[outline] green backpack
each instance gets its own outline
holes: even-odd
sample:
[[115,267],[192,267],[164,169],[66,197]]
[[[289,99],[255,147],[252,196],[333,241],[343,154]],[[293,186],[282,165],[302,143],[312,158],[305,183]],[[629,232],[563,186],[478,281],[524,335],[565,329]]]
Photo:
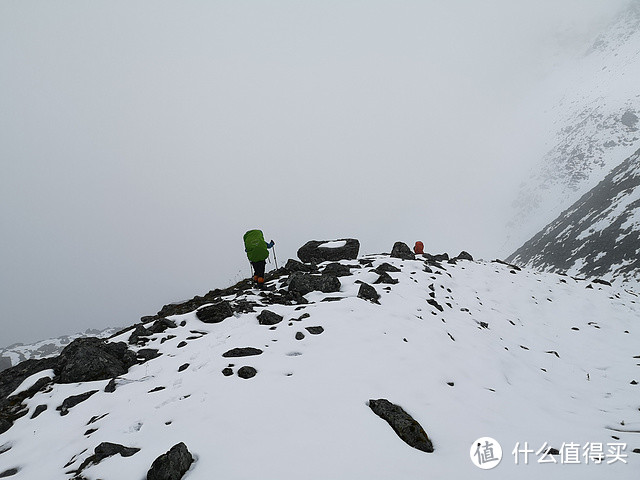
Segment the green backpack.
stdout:
[[245,233],[243,239],[244,239],[245,251],[250,262],[256,262],[266,260],[269,255],[266,242],[265,242],[262,231],[258,230],[250,230]]

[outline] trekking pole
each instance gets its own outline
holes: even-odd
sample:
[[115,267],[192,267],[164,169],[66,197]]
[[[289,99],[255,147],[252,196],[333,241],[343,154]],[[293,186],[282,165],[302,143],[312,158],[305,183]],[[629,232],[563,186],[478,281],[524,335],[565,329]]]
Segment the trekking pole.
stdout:
[[272,248],[274,255],[274,259],[276,270],[278,269],[276,253],[275,248],[275,243],[274,246]]

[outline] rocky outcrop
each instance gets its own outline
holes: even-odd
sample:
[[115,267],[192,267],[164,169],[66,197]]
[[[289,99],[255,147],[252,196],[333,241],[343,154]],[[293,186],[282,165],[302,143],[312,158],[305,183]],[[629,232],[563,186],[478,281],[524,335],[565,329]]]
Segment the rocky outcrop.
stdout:
[[180,442],[164,454],[158,457],[153,463],[147,474],[147,480],[180,480],[189,469],[194,460],[192,455],[184,443]]
[[402,242],[396,242],[393,246],[390,256],[395,258],[399,258],[405,260],[415,259],[415,255],[409,247],[408,245]]
[[222,301],[211,305],[205,306],[197,310],[196,315],[198,319],[205,323],[218,323],[229,317],[233,316],[233,310],[228,301]]
[[288,278],[288,286],[289,292],[296,293],[300,295],[305,295],[313,291],[319,291],[326,293],[338,292],[340,290],[341,284],[338,278],[333,275],[316,275],[300,272],[295,272]]
[[350,238],[332,241],[309,241],[297,251],[297,255],[300,260],[305,263],[319,263],[327,261],[332,261],[349,260],[357,258],[360,246],[359,240]]
[[427,434],[419,423],[401,407],[392,403],[386,399],[372,400],[369,401],[369,406],[373,412],[388,423],[403,441],[412,447],[431,454],[434,450],[433,445]]
[[126,373],[131,366],[137,363],[136,354],[128,349],[124,342],[110,343],[96,337],[78,338],[62,350],[54,370],[57,376],[54,380],[58,383],[70,383],[110,379]]

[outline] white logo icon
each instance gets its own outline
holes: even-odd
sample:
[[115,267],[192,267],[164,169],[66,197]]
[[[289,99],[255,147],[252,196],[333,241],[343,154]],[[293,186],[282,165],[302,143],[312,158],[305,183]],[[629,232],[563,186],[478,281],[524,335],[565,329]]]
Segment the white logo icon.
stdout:
[[475,441],[470,448],[470,457],[473,463],[478,467],[482,469],[491,469],[497,466],[500,462],[502,458],[502,449],[499,443],[495,439],[488,437],[482,437]]

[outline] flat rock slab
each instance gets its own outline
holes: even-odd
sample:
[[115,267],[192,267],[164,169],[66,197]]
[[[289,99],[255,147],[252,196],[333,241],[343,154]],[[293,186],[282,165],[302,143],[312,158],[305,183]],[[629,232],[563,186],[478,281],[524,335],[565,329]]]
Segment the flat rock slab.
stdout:
[[252,347],[241,347],[239,348],[235,348],[225,352],[222,356],[227,358],[232,357],[241,357],[259,355],[264,352],[260,349]]
[[320,263],[326,261],[335,261],[356,259],[359,251],[360,245],[358,240],[349,238],[331,241],[309,241],[297,251],[297,255],[300,260],[305,263]]
[[388,423],[403,441],[414,448],[431,454],[434,450],[433,445],[427,434],[419,423],[401,407],[392,403],[386,399],[369,400],[369,401],[369,406],[373,412]]

